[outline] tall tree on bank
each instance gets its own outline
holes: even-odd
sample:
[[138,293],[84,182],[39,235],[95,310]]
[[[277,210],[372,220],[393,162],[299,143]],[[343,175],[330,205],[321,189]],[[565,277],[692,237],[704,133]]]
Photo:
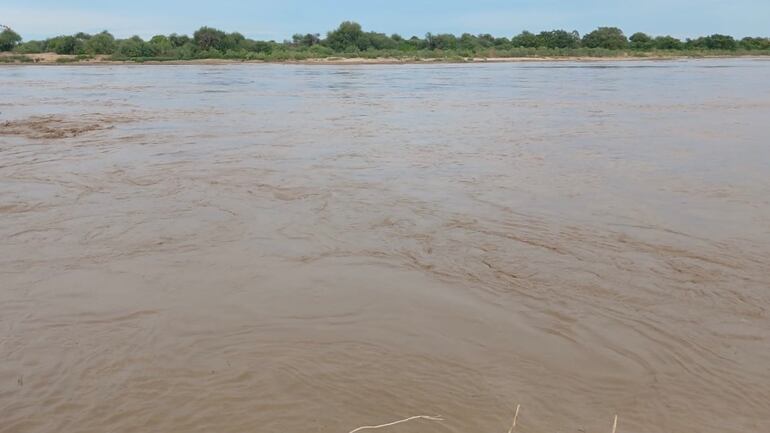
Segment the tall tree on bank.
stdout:
[[628,40],[621,29],[614,27],[601,27],[585,35],[582,40],[583,46],[589,48],[602,48],[614,50],[624,49],[628,47]]
[[541,47],[565,49],[578,48],[581,42],[579,34],[577,31],[568,32],[564,30],[554,30],[550,31],[542,31],[537,37],[539,46]]
[[204,26],[195,32],[193,36],[193,39],[200,49],[205,51],[214,48],[219,48],[224,40],[226,35],[223,31]]
[[629,39],[631,48],[638,50],[647,50],[653,48],[655,44],[653,38],[646,34],[641,32],[637,32],[632,35]]
[[367,43],[365,35],[360,24],[350,21],[345,21],[335,30],[328,32],[326,40],[326,45],[338,52],[365,50]]
[[22,39],[20,35],[15,32],[11,29],[3,26],[3,30],[0,34],[0,51],[10,51],[20,43]]

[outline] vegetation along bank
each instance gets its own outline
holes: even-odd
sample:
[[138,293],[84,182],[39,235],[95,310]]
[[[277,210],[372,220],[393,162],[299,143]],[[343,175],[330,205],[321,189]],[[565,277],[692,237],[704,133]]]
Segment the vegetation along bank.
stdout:
[[684,57],[762,55],[770,55],[770,37],[749,37],[738,39],[731,36],[718,34],[683,40],[670,36],[654,36],[639,32],[628,37],[620,28],[602,27],[581,36],[577,31],[555,30],[534,33],[526,31],[511,37],[497,37],[487,34],[427,34],[423,37],[414,36],[407,38],[398,35],[364,31],[358,23],[346,21],[323,37],[319,34],[297,34],[285,41],[261,41],[248,38],[237,32],[229,33],[211,27],[201,27],[192,36],[175,34],[155,36],[148,40],[135,36],[120,40],[106,31],[96,34],[81,33],[59,36],[43,40],[25,40],[11,28],[3,27],[0,37],[0,62],[13,63],[45,62],[47,58],[38,55],[42,53],[54,53],[58,55],[48,57],[54,62],[64,63],[86,61],[181,61],[198,60],[299,61],[334,58],[359,59],[383,59],[464,61],[469,59],[500,58],[584,57],[589,58],[612,57]]

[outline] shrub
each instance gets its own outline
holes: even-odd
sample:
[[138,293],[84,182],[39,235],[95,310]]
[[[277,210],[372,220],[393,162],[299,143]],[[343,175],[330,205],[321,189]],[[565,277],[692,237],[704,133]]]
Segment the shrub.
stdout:
[[42,42],[38,41],[28,41],[18,45],[14,48],[14,52],[25,54],[37,54],[43,52],[43,46]]

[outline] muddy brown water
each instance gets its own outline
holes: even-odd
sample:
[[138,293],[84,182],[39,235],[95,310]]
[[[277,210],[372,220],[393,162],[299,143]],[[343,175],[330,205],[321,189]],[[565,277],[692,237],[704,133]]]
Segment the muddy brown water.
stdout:
[[759,60],[701,60],[697,61],[399,66],[299,66],[295,65],[0,67],[0,432],[348,432],[359,426],[385,423],[415,415],[443,415],[445,422],[414,421],[379,431],[487,433],[508,432],[515,404],[522,404],[516,432],[609,432],[614,414],[619,414],[618,433],[769,432],[770,424],[770,62]]

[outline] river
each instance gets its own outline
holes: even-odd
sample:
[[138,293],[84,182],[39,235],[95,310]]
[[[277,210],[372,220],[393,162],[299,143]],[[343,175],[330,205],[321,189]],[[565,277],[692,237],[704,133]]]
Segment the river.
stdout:
[[770,61],[756,59],[353,66],[260,65],[0,66],[0,433],[95,432],[348,432],[360,426],[382,424],[417,415],[441,415],[445,421],[415,420],[379,431],[435,433],[505,433],[519,404],[516,432],[610,432],[616,413],[619,433],[765,433],[770,426]]

